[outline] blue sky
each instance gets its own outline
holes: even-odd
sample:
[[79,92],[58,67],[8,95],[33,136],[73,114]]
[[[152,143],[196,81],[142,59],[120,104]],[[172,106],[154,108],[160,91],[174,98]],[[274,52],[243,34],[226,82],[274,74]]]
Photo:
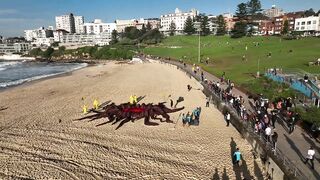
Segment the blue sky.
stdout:
[[[85,17],[85,23],[97,18],[101,19],[106,22],[112,22],[116,19],[123,19],[158,17],[162,14],[173,12],[176,7],[177,7],[185,11],[195,8],[204,13],[217,15],[226,12],[235,12],[237,4],[248,1],[246,0],[0,0],[0,35],[8,37],[9,36],[18,36],[23,35],[23,29],[34,29],[42,26],[55,25],[54,18],[57,15],[67,14],[71,12],[77,15],[81,15]],[[262,8],[269,8],[273,4],[284,9],[286,12],[302,10],[312,8],[318,11],[320,8],[320,0],[261,0],[262,4]]]

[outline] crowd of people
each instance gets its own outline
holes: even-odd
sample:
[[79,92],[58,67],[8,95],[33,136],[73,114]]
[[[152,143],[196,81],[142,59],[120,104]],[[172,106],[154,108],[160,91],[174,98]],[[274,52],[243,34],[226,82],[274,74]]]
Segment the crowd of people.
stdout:
[[182,114],[182,120],[183,126],[188,126],[193,125],[198,126],[200,122],[201,107],[198,107],[191,112],[193,113],[187,112],[186,114]]

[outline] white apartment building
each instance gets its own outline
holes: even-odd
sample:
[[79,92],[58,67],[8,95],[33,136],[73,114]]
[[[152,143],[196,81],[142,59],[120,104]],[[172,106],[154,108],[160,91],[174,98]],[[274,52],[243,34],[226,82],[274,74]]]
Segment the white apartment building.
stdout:
[[59,29],[53,32],[54,42],[61,42],[64,34],[65,36],[68,32],[64,30]]
[[57,16],[55,17],[56,25],[56,29],[62,29],[67,31],[70,33],[83,33],[83,31],[84,17],[82,16],[75,16],[71,13],[72,14],[66,15]]
[[94,22],[90,23],[84,23],[83,25],[83,29],[85,34],[96,34],[96,35],[100,34],[104,32],[110,33],[117,28],[116,25],[116,23],[103,23],[101,19],[95,19]]
[[267,16],[268,17],[272,18],[283,15],[286,13],[283,11],[283,9],[278,8],[274,5],[273,4],[271,9],[267,9],[263,11],[263,14]]
[[44,38],[53,37],[53,32],[50,26],[48,29],[43,28],[45,27],[40,27],[40,28],[32,30],[24,30],[24,36],[26,40],[31,42],[32,41],[33,41],[39,38]]
[[134,26],[135,27],[137,23],[137,20],[136,19],[133,19],[129,20],[117,20],[115,21],[116,25],[116,28],[117,32],[124,32],[125,28],[128,27]]
[[295,19],[295,31],[304,32],[304,35],[313,35],[320,36],[320,15],[318,16],[312,16],[303,18],[299,18]]
[[82,16],[74,16],[75,33],[79,33],[80,34],[84,33],[83,24],[84,26],[84,17]]
[[183,33],[185,22],[188,17],[194,18],[200,13],[195,9],[190,10],[192,11],[187,12],[183,12],[177,8],[176,8],[174,13],[163,15],[160,16],[161,26],[160,31],[166,34],[170,31],[170,26],[172,22],[175,23],[176,27],[176,34],[183,34]]
[[46,38],[37,38],[35,41],[31,42],[32,45],[37,47],[41,47],[44,46],[49,47],[53,42],[54,44],[54,37],[50,37]]
[[107,32],[102,32],[104,33],[96,34],[66,34],[62,36],[62,39],[60,45],[65,46],[80,46],[84,45],[91,46],[97,45],[100,46],[109,45],[109,43],[111,40],[111,33]]
[[16,43],[12,44],[0,44],[0,53],[10,54],[13,53],[24,53],[28,52],[31,48],[31,45],[28,43]]

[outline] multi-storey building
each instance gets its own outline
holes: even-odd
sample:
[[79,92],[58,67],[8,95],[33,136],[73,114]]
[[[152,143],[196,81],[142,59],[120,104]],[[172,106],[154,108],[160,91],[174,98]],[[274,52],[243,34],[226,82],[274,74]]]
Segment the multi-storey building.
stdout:
[[34,41],[31,42],[32,45],[37,47],[41,47],[45,46],[43,47],[48,47],[52,44],[54,43],[54,37],[49,37],[47,38],[38,38]]
[[233,14],[229,13],[225,13],[221,15],[225,18],[224,19],[226,24],[226,30],[229,34],[231,32],[234,27],[235,24],[238,19],[237,17],[233,16]]
[[43,27],[40,27],[40,28],[32,30],[24,30],[24,36],[27,41],[31,41],[30,42],[35,40],[39,38],[46,38],[53,37],[53,31],[51,27],[47,28],[47,29]]
[[111,33],[107,32],[102,32],[104,33],[96,34],[66,34],[62,36],[61,43],[60,45],[67,46],[81,46],[85,45],[92,46],[96,45],[101,46],[108,45],[111,40]]
[[24,53],[28,52],[31,48],[30,44],[28,43],[15,43],[11,44],[0,44],[0,53],[10,54],[11,53]]
[[57,16],[55,17],[56,23],[56,29],[62,29],[67,31],[70,33],[83,33],[83,31],[84,17],[82,16],[75,16],[71,13],[72,14],[66,15]]
[[286,13],[282,10],[284,9],[277,8],[274,4],[271,9],[267,9],[263,11],[263,14],[266,16],[270,18],[272,18],[284,15]]
[[200,13],[195,9],[190,10],[192,11],[187,12],[183,12],[177,8],[176,8],[174,13],[167,14],[165,15],[161,15],[160,19],[161,23],[161,26],[160,31],[166,34],[170,31],[170,27],[172,23],[174,23],[176,27],[175,30],[176,34],[183,34],[185,22],[189,16],[190,17],[193,19]]
[[103,23],[102,20],[98,19],[96,19],[91,23],[84,23],[83,27],[85,35],[86,34],[99,34],[104,32],[111,33],[112,33],[112,31],[116,29],[116,23]]
[[150,19],[146,19],[145,25],[147,25],[149,23],[151,25],[151,29],[159,29],[160,27],[160,19],[158,18],[148,18]]
[[280,16],[274,18],[274,34],[281,34],[282,31],[284,26],[284,22],[287,21],[288,21],[289,28],[289,32],[291,32],[295,30],[295,19],[297,18],[301,18],[303,16],[303,12],[291,12],[293,13],[288,13],[284,15]]
[[319,16],[313,16],[301,18],[297,18],[295,21],[295,31],[302,32],[304,32],[304,35],[313,35],[320,36],[320,13]]
[[208,24],[210,31],[213,35],[216,35],[218,28],[217,20],[217,16],[209,15],[208,16],[209,24]]
[[258,27],[258,34],[261,35],[273,35],[274,33],[274,22],[271,20],[262,20],[258,22],[259,26]]
[[116,28],[117,32],[124,32],[125,28],[128,27],[133,27],[131,26],[135,27],[137,23],[137,20],[136,19],[132,19],[130,20],[117,20],[115,21],[116,25]]
[[82,16],[74,16],[75,33],[79,33],[80,34],[84,33],[83,24],[84,26],[84,17]]

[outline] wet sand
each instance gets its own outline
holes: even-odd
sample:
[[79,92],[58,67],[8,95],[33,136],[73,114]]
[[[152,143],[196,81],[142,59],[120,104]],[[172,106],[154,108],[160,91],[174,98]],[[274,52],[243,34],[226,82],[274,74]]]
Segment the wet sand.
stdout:
[[[225,179],[255,178],[262,174],[258,162],[254,161],[250,146],[233,127],[227,127],[222,114],[211,105],[209,109],[205,107],[206,98],[201,91],[201,85],[195,80],[190,78],[173,66],[156,63],[149,63],[132,65],[108,63],[107,64],[90,67],[74,72],[70,75],[36,82],[0,92],[0,106],[9,108],[0,112],[0,179],[30,178],[35,179]],[[157,103],[169,100],[169,94],[175,102],[181,95],[185,100],[177,105],[186,107],[183,111],[170,114],[172,120],[176,123],[180,113],[191,111],[198,106],[202,107],[200,126],[183,127],[180,118],[177,125],[153,120],[153,122],[159,122],[158,126],[145,126],[143,120],[127,123],[116,131],[117,125],[109,124],[97,127],[97,125],[106,121],[106,119],[91,121],[75,121],[73,120],[82,117],[81,106],[86,104],[92,107],[93,98],[97,98],[101,103],[110,100],[118,104],[127,102],[132,94],[145,97],[140,103]],[[239,147],[244,159],[240,167],[234,167],[231,158],[231,152],[235,147]],[[187,83],[192,86],[194,90],[187,91]]]

